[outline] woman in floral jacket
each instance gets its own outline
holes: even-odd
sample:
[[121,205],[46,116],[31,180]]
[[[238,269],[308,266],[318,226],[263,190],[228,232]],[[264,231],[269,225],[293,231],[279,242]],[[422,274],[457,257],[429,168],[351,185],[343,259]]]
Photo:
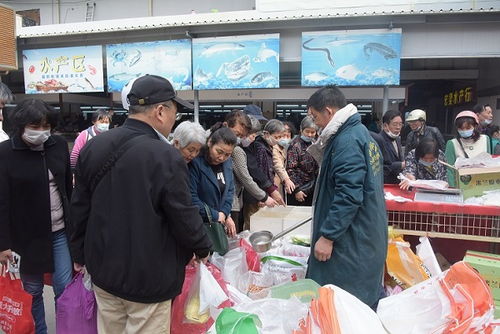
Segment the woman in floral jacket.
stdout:
[[311,145],[317,134],[317,128],[310,116],[306,116],[302,121],[300,127],[300,136],[295,137],[290,146],[287,153],[287,161],[286,170],[291,180],[296,187],[290,196],[288,196],[288,205],[311,206],[313,194],[315,181],[318,173],[319,167],[317,163],[311,155],[307,152],[307,148]]

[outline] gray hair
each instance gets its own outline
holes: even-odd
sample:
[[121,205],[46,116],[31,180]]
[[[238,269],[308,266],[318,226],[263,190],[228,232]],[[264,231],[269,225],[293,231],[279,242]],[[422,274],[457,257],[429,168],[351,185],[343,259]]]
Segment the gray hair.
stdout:
[[318,128],[314,122],[313,118],[310,116],[306,116],[301,122],[300,126],[300,130],[302,131],[307,128],[311,128],[316,130],[317,132]]
[[279,120],[275,119],[273,119],[266,123],[266,124],[264,128],[264,131],[268,132],[269,134],[280,133],[284,131],[285,131],[285,127],[283,123]]
[[9,88],[4,83],[0,82],[0,100],[4,100],[7,103],[9,103],[13,101],[14,100],[14,96]]
[[203,145],[205,144],[207,139],[208,135],[205,129],[198,123],[193,122],[189,121],[182,121],[176,128],[173,134],[173,141],[177,140],[181,149],[187,146],[191,143],[199,143]]
[[262,126],[259,120],[255,117],[251,115],[248,115],[249,120],[250,118],[251,125],[251,129],[249,132],[249,134],[257,133],[257,132],[261,131],[262,127]]

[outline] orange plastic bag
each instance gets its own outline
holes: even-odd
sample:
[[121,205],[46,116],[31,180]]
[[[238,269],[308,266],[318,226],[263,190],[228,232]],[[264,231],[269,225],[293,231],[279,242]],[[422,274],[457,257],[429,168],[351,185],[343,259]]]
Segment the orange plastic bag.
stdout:
[[300,329],[293,332],[293,334],[312,334],[318,332],[312,328],[316,326],[321,334],[340,334],[341,332],[338,321],[334,301],[334,291],[329,288],[323,287],[318,289],[319,297],[311,301],[310,311],[306,319],[303,319],[299,325]]
[[32,300],[32,296],[23,290],[20,279],[11,278],[9,274],[4,275],[0,275],[0,329],[7,334],[19,334],[17,333],[28,334],[35,333],[34,323],[31,312]]
[[410,247],[409,243],[405,242],[401,237],[397,237],[389,240],[386,262],[386,269],[389,276],[400,286],[405,289],[415,285],[430,278],[430,276],[425,267],[422,261],[418,256],[414,254]]
[[377,314],[384,325],[390,333],[406,334],[421,333],[446,334],[493,333],[494,321],[493,317],[494,305],[490,289],[487,284],[475,270],[465,262],[458,262],[447,271],[440,275],[418,284],[396,295],[382,299],[379,303]]

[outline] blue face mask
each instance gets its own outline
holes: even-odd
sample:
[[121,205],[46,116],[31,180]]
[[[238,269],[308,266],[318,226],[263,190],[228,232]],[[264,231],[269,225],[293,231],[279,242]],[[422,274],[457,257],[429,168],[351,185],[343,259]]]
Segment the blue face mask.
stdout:
[[460,136],[461,137],[465,139],[465,138],[469,138],[473,136],[474,130],[472,129],[468,130],[458,130],[458,132]]
[[281,147],[286,148],[289,146],[291,140],[289,139],[283,138],[279,140],[278,143]]
[[307,143],[312,142],[312,138],[302,135],[301,136],[300,138]]
[[430,167],[432,166],[434,162],[428,162],[421,159],[419,159],[419,163],[423,165],[425,167]]

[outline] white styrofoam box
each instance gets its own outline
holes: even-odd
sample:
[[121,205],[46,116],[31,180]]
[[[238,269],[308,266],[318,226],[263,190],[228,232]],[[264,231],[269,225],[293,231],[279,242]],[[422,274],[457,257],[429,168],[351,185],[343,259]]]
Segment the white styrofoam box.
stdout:
[[[269,231],[275,235],[283,230],[296,224],[312,216],[312,208],[308,206],[288,206],[286,207],[263,208],[253,215],[251,216],[250,223],[250,231],[253,232],[266,230]],[[311,235],[311,222],[308,222],[290,233],[290,235],[300,234],[305,235]]]

